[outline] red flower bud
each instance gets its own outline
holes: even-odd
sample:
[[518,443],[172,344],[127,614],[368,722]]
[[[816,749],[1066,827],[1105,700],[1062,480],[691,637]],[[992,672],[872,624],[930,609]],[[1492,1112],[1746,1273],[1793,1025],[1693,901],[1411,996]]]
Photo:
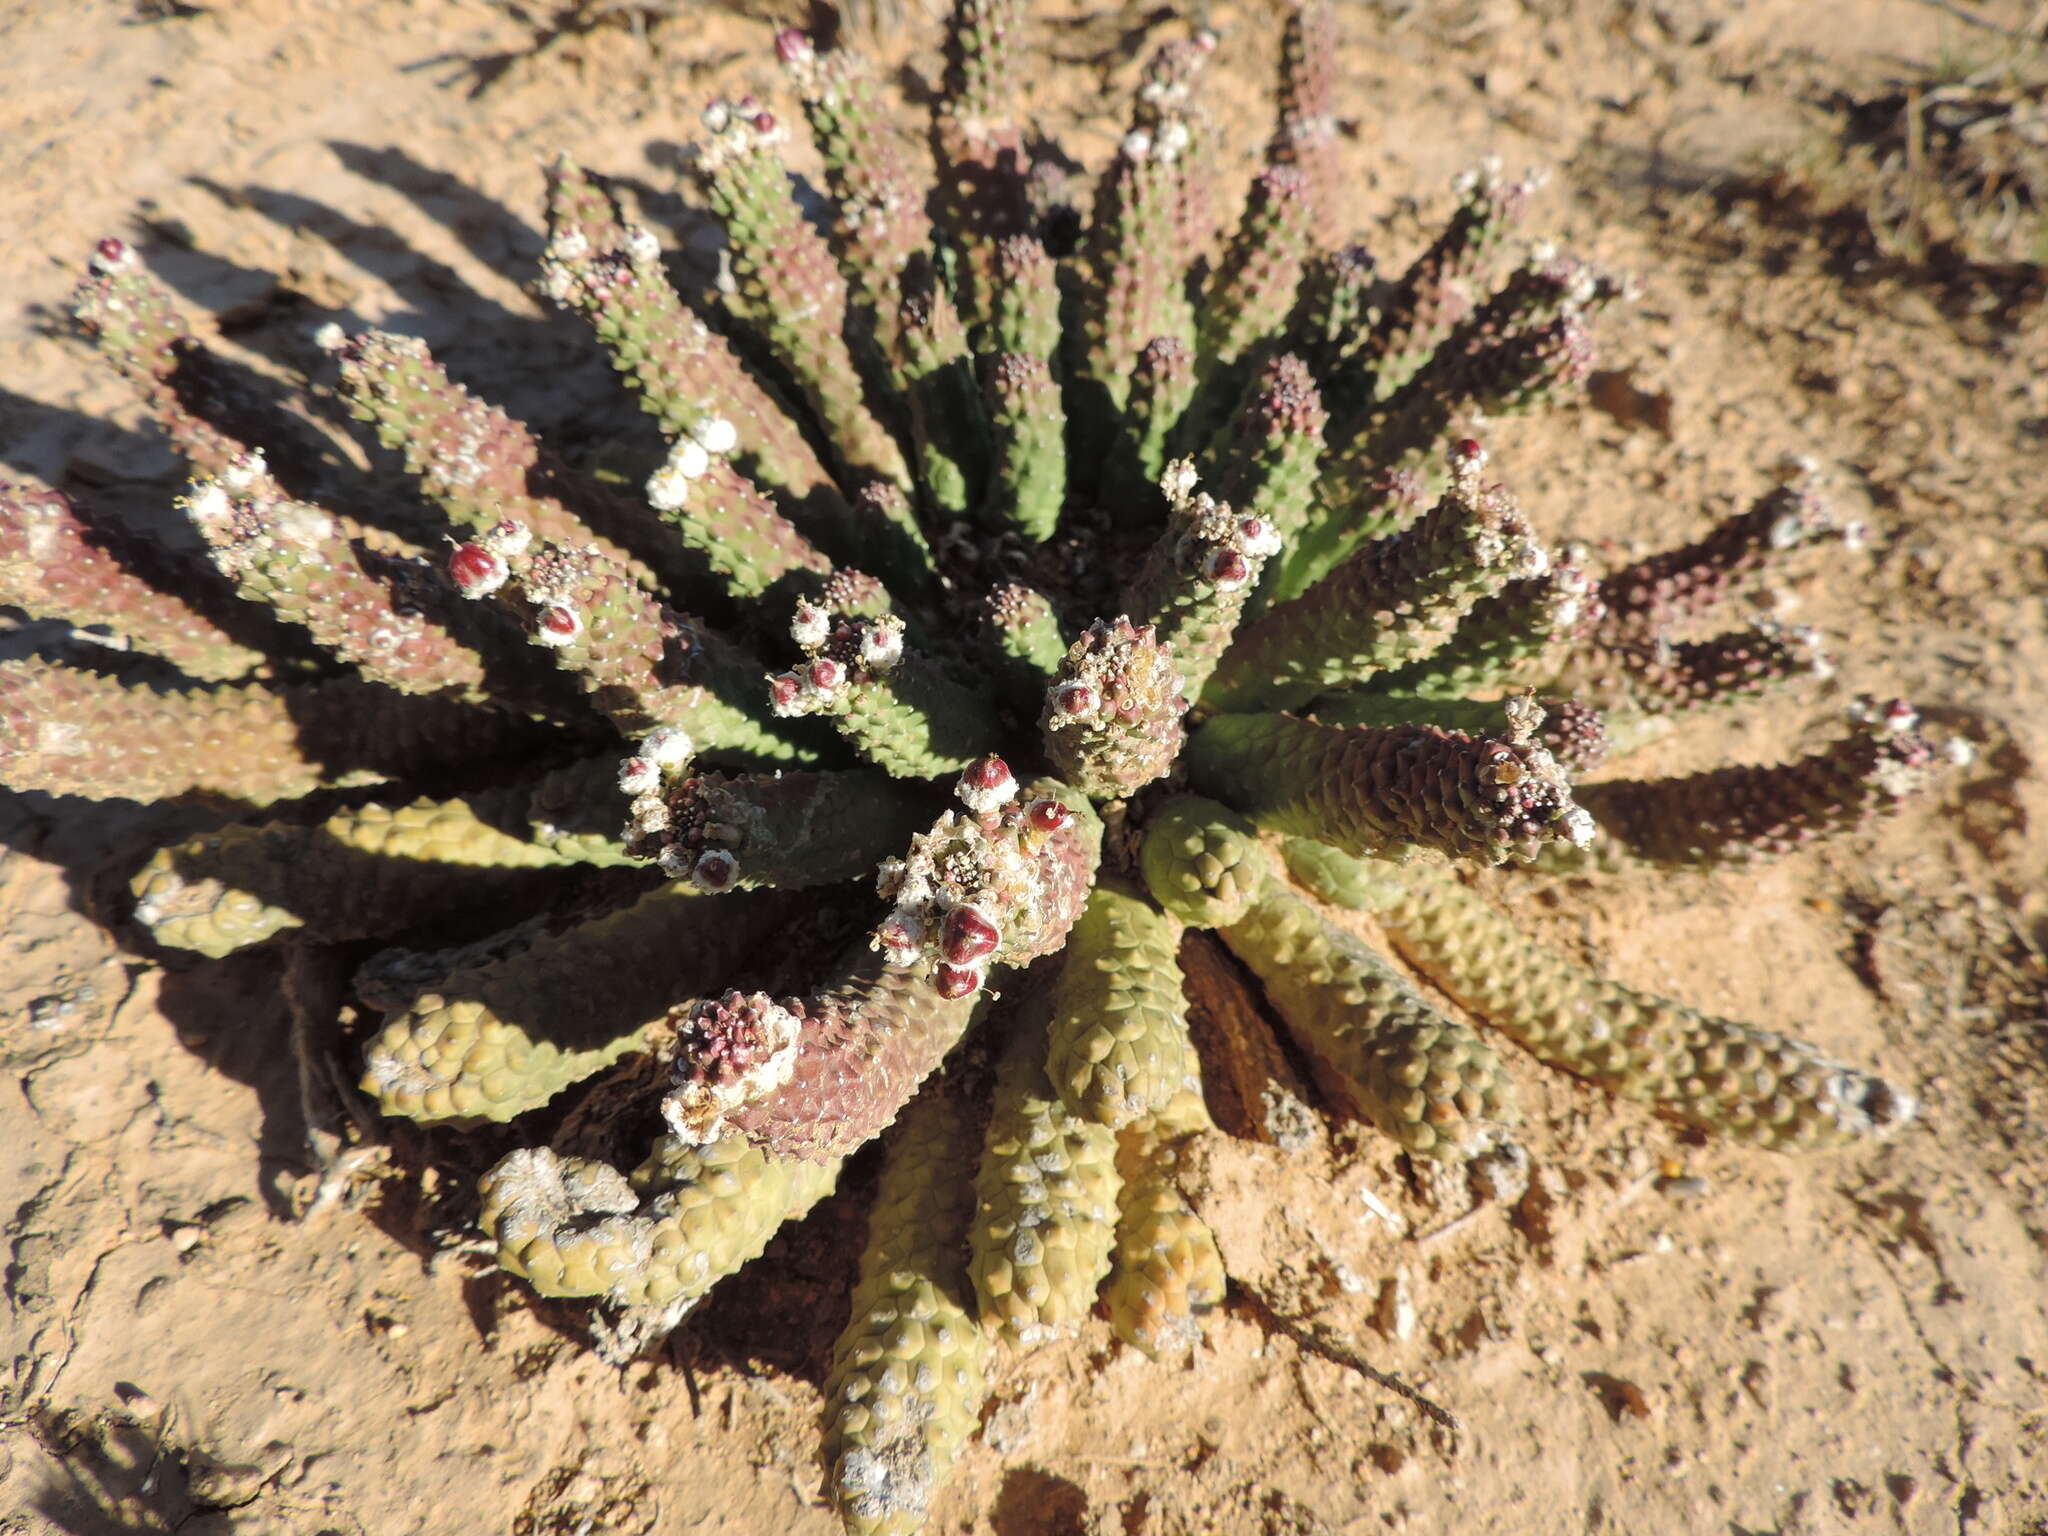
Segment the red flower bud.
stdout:
[[988,814],[996,811],[1016,793],[1016,780],[1003,758],[990,754],[974,761],[964,770],[957,784],[957,791],[965,804],[977,814]]
[[449,559],[449,574],[464,596],[481,597],[501,586],[508,576],[508,567],[503,558],[477,543],[467,542],[457,547]]
[[1072,819],[1072,812],[1061,802],[1051,799],[1040,799],[1033,802],[1025,811],[1025,820],[1033,829],[1048,834],[1055,833],[1067,826]]
[[947,961],[963,967],[993,953],[1001,943],[1001,931],[978,907],[963,904],[946,913],[941,932],[941,951]]
[[1014,779],[1009,768],[1001,757],[991,754],[982,757],[969,764],[963,773],[963,782],[970,787],[985,791],[997,790]]
[[948,1000],[957,1000],[969,996],[980,988],[984,980],[984,974],[979,967],[941,964],[935,973],[935,984],[940,996]]
[[1054,692],[1054,705],[1063,713],[1077,716],[1091,712],[1096,706],[1097,698],[1094,690],[1085,684],[1074,682],[1060,685]]

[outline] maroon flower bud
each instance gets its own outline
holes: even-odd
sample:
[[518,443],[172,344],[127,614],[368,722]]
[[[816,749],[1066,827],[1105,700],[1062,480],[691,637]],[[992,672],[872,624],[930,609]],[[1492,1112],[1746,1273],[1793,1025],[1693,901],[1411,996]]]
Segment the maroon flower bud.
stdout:
[[807,33],[796,27],[787,27],[776,33],[775,46],[779,61],[786,65],[812,54],[813,44]]
[[970,763],[963,773],[963,784],[982,791],[995,790],[1014,782],[1010,769],[1001,757],[990,753]]
[[795,704],[802,690],[802,682],[794,672],[785,672],[769,678],[771,706],[778,710],[786,710]]
[[1033,829],[1046,834],[1056,833],[1068,825],[1072,818],[1072,812],[1061,802],[1051,799],[1040,799],[1033,802],[1025,811],[1025,821]]
[[1071,682],[1060,685],[1054,692],[1054,705],[1063,713],[1077,716],[1093,711],[1097,704],[1097,697],[1094,690],[1085,684]]
[[1001,932],[982,910],[972,905],[961,905],[946,913],[941,930],[941,950],[947,962],[964,967],[993,953],[1001,943]]
[[957,1000],[971,995],[983,985],[984,973],[979,967],[942,964],[936,969],[935,984],[940,996],[948,1000]]
[[807,669],[808,678],[812,686],[822,691],[830,691],[839,685],[843,677],[843,669],[839,663],[828,657],[818,659],[810,663]]
[[752,119],[753,126],[757,132],[764,134],[772,132],[776,125],[776,120],[772,112],[764,110],[755,114]]
[[462,595],[471,598],[480,598],[498,589],[509,576],[509,568],[503,558],[475,542],[466,542],[455,549],[449,560],[449,573]]
[[544,608],[540,614],[537,637],[543,644],[556,647],[566,645],[582,632],[584,626],[581,618],[573,608],[562,604],[553,604]]
[[1016,793],[1016,779],[1003,758],[992,754],[973,761],[963,772],[957,786],[957,791],[965,804],[978,814],[987,814],[995,811]]

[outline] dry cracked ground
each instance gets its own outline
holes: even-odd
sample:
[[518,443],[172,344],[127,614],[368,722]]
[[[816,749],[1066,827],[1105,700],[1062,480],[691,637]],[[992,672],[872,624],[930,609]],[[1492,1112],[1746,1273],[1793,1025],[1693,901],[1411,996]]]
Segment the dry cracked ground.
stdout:
[[[2048,889],[2047,377],[2033,268],[1903,258],[1797,169],[1828,162],[1841,99],[1871,99],[2016,45],[2033,4],[1474,1],[1344,8],[1345,126],[1360,235],[1396,257],[1478,154],[1554,168],[1533,222],[1642,282],[1583,404],[1496,433],[1497,461],[1545,528],[1642,548],[1687,536],[1747,497],[1785,453],[1813,455],[1872,543],[1782,599],[1838,636],[1844,665],[1828,689],[1714,722],[1658,749],[1656,769],[1778,757],[1818,737],[1855,692],[1904,693],[1978,753],[1948,793],[1859,839],[1755,873],[1519,883],[1516,900],[1547,939],[1620,977],[1884,1063],[1923,1095],[1918,1124],[1880,1150],[1806,1162],[1703,1145],[1571,1082],[1523,1069],[1535,1192],[1511,1209],[1432,1204],[1383,1148],[1341,1131],[1296,1154],[1220,1139],[1196,1172],[1238,1283],[1193,1360],[1165,1375],[1094,1328],[1001,1370],[989,1414],[930,1528],[943,1533],[1997,1533],[2048,1532]],[[173,825],[163,814],[0,795],[1,1532],[831,1533],[812,1456],[821,1375],[859,1228],[857,1205],[831,1201],[713,1299],[659,1358],[616,1371],[589,1354],[578,1308],[535,1302],[463,1246],[479,1152],[457,1134],[406,1132],[316,1167],[275,956],[195,973],[153,963],[94,920],[108,858]],[[255,370],[305,358],[311,325],[334,314],[425,334],[454,369],[588,459],[607,454],[618,401],[594,349],[529,296],[542,156],[560,146],[627,180],[694,261],[711,256],[677,186],[676,146],[706,94],[775,85],[761,20],[692,3],[568,8],[446,0],[17,0],[0,7],[0,461],[141,520],[163,515],[176,467],[62,323],[63,296],[93,238],[131,236]],[[1047,4],[1031,50],[1033,108],[1100,164],[1146,39],[1188,13]],[[1201,14],[1225,36],[1214,100],[1232,145],[1257,151],[1277,26],[1258,0],[1222,0]],[[908,98],[937,68],[918,0],[869,12]],[[1394,1376],[1462,1420],[1452,1434],[1358,1366]]]

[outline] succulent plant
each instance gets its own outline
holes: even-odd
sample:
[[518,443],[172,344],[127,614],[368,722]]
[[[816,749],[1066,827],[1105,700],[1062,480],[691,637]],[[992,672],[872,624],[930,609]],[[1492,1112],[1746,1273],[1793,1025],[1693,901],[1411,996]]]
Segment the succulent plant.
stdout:
[[[513,1121],[584,1085],[555,1145],[513,1149],[483,1177],[478,1221],[503,1266],[543,1295],[597,1298],[619,1351],[658,1337],[834,1187],[845,1162],[880,1137],[878,1190],[826,1405],[827,1484],[851,1531],[913,1531],[971,1432],[997,1346],[1026,1349],[1102,1308],[1122,1341],[1154,1358],[1187,1349],[1226,1288],[1216,1243],[1173,1179],[1186,1140],[1211,1128],[1178,953],[1187,928],[1212,929],[1258,985],[1335,1112],[1379,1127],[1414,1158],[1451,1165],[1510,1144],[1515,1082],[1476,1018],[1539,1059],[1699,1129],[1782,1150],[1883,1137],[1913,1113],[1906,1091],[1792,1038],[1621,987],[1545,950],[1459,877],[1457,867],[1768,859],[1890,811],[1934,780],[1945,757],[1904,704],[1870,704],[1834,744],[1801,761],[1669,779],[1586,778],[1672,724],[1824,671],[1816,636],[1767,623],[1715,629],[1787,564],[1852,538],[1799,467],[1697,543],[1595,574],[1588,550],[1540,541],[1468,429],[1570,392],[1590,367],[1589,325],[1627,286],[1541,244],[1506,256],[1534,181],[1475,170],[1436,240],[1393,276],[1341,246],[1326,14],[1308,5],[1287,22],[1278,128],[1233,229],[1224,230],[1199,82],[1213,36],[1170,42],[1147,65],[1119,151],[1092,183],[1013,111],[1014,0],[958,0],[930,128],[937,179],[915,176],[860,60],[786,31],[774,43],[826,168],[825,218],[805,211],[779,152],[788,121],[752,99],[707,108],[693,174],[728,243],[717,295],[679,295],[658,239],[566,156],[551,166],[542,293],[582,315],[670,444],[640,496],[565,463],[404,336],[323,334],[340,400],[417,479],[419,506],[358,515],[312,500],[313,476],[283,448],[229,435],[208,352],[131,247],[102,241],[77,298],[78,318],[189,460],[198,561],[120,533],[52,491],[0,488],[0,602],[116,635],[140,657],[0,663],[0,780],[80,797],[211,801],[233,817],[153,853],[133,879],[134,917],[160,944],[213,956],[280,939],[355,946],[354,1005],[374,1015],[361,1086],[385,1114],[456,1126]],[[1343,911],[1371,912],[1387,955]]]

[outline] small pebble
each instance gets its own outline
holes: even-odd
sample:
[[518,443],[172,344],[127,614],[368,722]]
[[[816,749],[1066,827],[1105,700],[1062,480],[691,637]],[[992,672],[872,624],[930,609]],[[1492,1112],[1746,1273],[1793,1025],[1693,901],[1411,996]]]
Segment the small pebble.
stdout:
[[1412,1294],[1407,1270],[1403,1266],[1382,1283],[1374,1320],[1377,1328],[1384,1336],[1397,1341],[1405,1341],[1413,1335],[1417,1321],[1417,1311]]

